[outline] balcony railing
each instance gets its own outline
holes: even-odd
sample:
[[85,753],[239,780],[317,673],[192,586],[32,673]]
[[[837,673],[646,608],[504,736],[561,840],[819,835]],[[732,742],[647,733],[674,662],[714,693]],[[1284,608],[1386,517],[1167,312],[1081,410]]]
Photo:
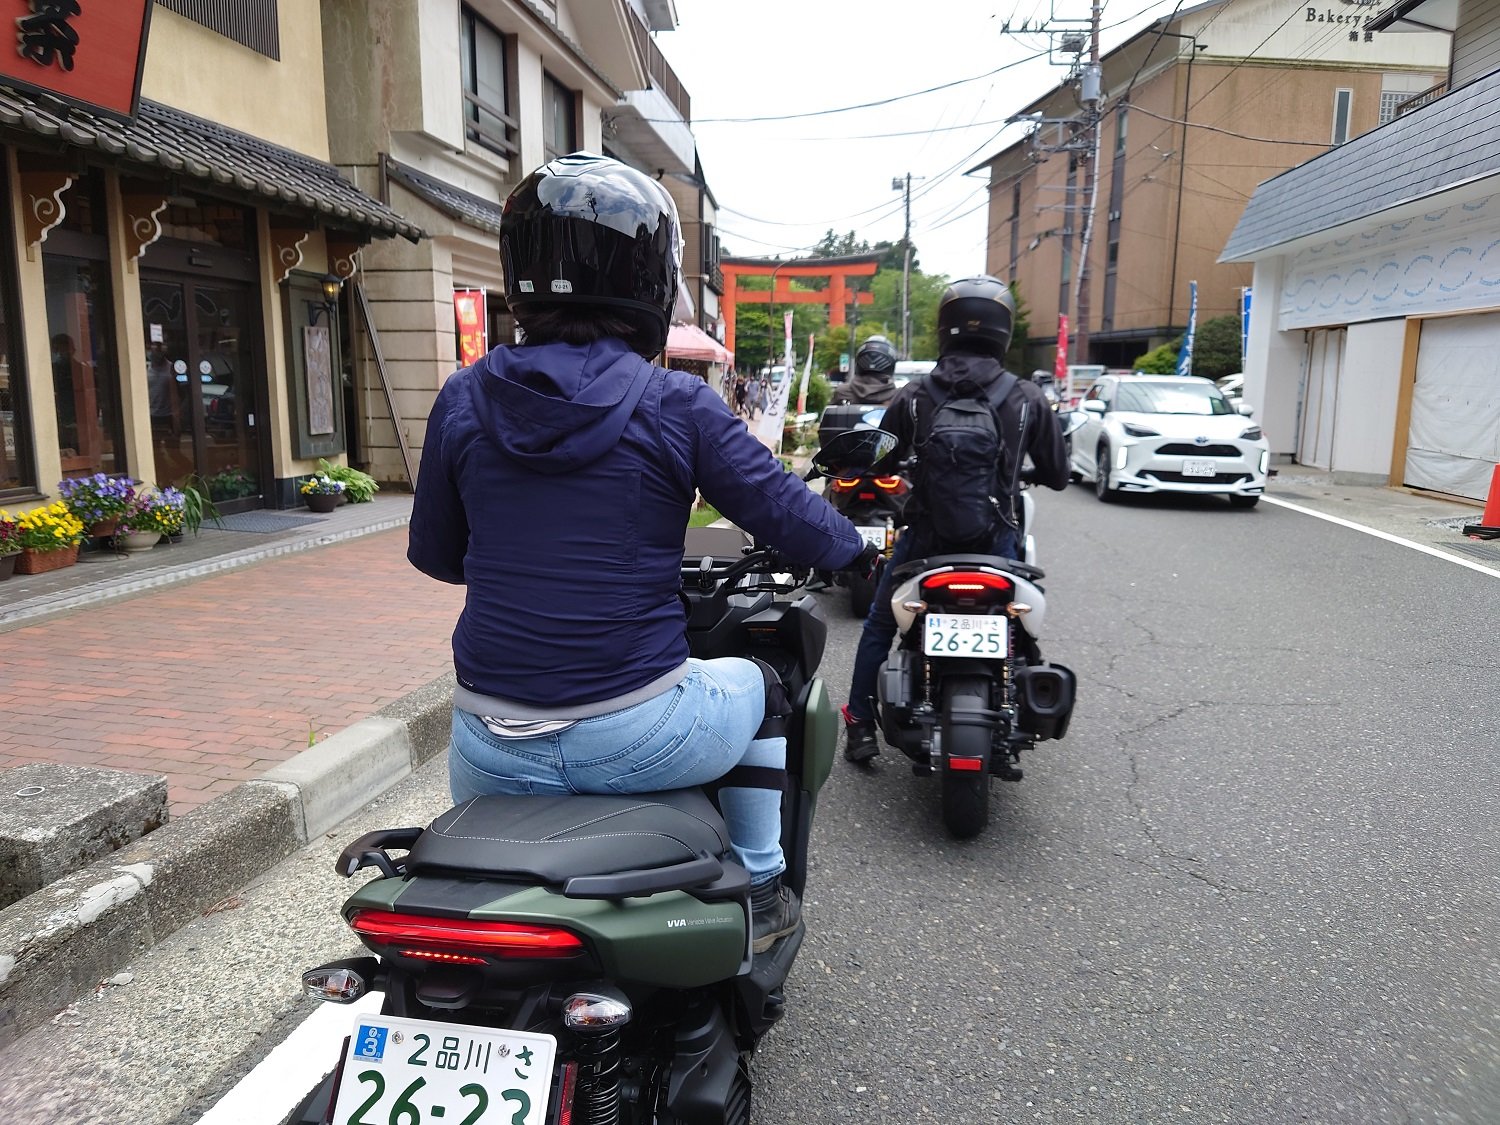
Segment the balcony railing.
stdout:
[[676,108],[685,122],[691,123],[691,100],[689,94],[656,45],[649,32],[632,10],[632,18],[628,21],[632,35],[640,52],[647,61],[647,68],[652,87],[661,91]]
[[1447,91],[1447,85],[1445,81],[1398,104],[1394,113],[1398,117],[1418,109],[1443,96]]

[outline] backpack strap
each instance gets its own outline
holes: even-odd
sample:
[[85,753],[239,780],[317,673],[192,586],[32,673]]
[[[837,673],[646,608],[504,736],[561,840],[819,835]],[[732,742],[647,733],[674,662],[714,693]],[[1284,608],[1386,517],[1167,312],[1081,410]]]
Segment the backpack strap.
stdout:
[[[911,398],[914,444],[919,448],[925,444],[930,433],[931,419],[944,403],[959,396],[945,393],[939,397],[939,390],[930,378],[923,380],[917,394]],[[983,398],[996,416],[996,427],[998,432],[998,414],[1001,407],[1019,383],[1019,377],[1003,368],[1001,374],[987,387]],[[930,404],[929,408],[924,412],[919,405],[924,395]]]

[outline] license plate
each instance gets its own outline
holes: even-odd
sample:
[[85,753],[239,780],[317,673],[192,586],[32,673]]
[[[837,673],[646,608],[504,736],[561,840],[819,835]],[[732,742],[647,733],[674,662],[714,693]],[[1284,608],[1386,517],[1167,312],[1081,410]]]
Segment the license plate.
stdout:
[[979,616],[936,614],[929,613],[924,620],[923,653],[930,656],[979,657],[1002,657],[1008,655],[1008,619],[998,616]]
[[872,545],[878,549],[884,550],[886,546],[886,539],[887,529],[883,527],[875,527],[857,526],[856,528],[862,540],[866,544]]
[[358,1018],[346,1052],[333,1125],[384,1125],[395,1122],[464,1125],[542,1125],[546,1119],[557,1040],[549,1035],[374,1015]]
[[1211,477],[1217,474],[1217,464],[1211,460],[1184,460],[1182,472],[1186,476]]

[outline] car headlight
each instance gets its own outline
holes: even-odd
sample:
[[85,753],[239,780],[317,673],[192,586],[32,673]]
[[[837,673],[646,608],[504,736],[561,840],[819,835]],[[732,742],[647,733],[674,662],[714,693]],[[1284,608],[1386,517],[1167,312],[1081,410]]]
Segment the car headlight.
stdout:
[[1263,435],[1261,427],[1257,426],[1253,426],[1246,429],[1241,433],[1240,438],[1244,440],[1256,441],[1261,439]]
[[1130,423],[1123,423],[1123,430],[1126,435],[1139,438],[1152,437],[1160,436],[1159,432],[1151,428]]

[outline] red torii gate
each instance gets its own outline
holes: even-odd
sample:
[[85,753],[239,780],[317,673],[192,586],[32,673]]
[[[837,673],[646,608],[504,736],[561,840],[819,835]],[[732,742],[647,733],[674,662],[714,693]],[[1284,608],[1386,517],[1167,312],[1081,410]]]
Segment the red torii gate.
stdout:
[[[736,303],[788,305],[805,303],[822,304],[828,308],[830,326],[840,326],[846,323],[846,306],[852,300],[861,305],[871,305],[874,299],[870,292],[852,292],[846,285],[847,278],[874,275],[885,255],[878,253],[815,258],[775,259],[730,257],[722,259],[720,265],[725,278],[722,306],[725,311],[725,347],[735,351]],[[792,290],[789,283],[792,277],[828,278],[827,287],[816,290]],[[773,288],[766,290],[741,289],[738,279],[742,276],[771,276]]]

